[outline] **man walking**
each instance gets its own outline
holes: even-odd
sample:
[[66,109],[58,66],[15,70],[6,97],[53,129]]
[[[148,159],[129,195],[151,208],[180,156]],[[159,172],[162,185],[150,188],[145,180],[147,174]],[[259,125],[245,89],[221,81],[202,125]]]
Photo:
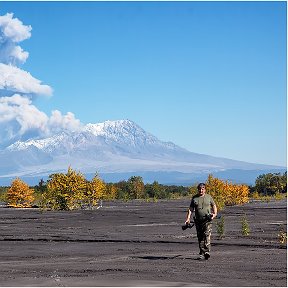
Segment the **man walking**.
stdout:
[[211,220],[217,216],[217,207],[212,197],[208,194],[206,194],[206,187],[204,183],[201,183],[197,186],[198,194],[192,197],[191,203],[187,213],[185,224],[189,224],[190,222],[191,215],[195,214],[194,221],[196,228],[200,252],[199,260],[206,259],[207,261],[210,257],[210,253],[211,245],[210,240],[211,236],[212,226]]

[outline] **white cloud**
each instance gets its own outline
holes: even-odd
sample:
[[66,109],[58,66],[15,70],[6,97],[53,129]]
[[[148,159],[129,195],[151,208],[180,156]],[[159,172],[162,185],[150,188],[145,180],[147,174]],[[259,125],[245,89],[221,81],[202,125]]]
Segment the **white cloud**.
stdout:
[[31,138],[31,134],[34,137],[49,136],[61,131],[76,131],[81,129],[82,127],[80,120],[76,119],[73,113],[69,112],[64,116],[59,110],[52,111],[51,117],[49,117],[32,104],[31,100],[18,94],[16,94],[10,97],[0,97],[0,135],[2,142],[15,141],[21,139]]
[[12,140],[16,140],[20,139],[25,136],[26,133],[33,130],[37,131],[38,136],[42,133],[46,133],[46,123],[48,122],[48,118],[46,114],[38,110],[35,106],[31,104],[31,100],[25,97],[16,94],[10,97],[0,97],[0,129],[1,142],[6,142]]
[[29,53],[25,51],[19,46],[16,46],[11,49],[10,55],[11,53],[11,58],[17,59],[20,61],[18,62],[24,63],[28,57],[29,55]]
[[20,42],[31,37],[31,32],[32,28],[29,24],[29,26],[23,25],[23,24],[19,19],[15,18],[13,18],[13,13],[7,13],[6,15],[2,16],[0,16],[0,24],[1,30],[4,36],[14,42]]
[[18,93],[22,94],[35,95],[48,95],[48,96],[52,95],[52,89],[50,86],[41,84],[41,81],[33,77],[30,73],[13,66],[0,63],[0,91],[1,95],[8,95]]
[[31,33],[32,27],[25,25],[18,19],[13,17],[13,13],[8,13],[5,15],[0,17],[0,96],[8,96],[16,94],[14,93],[24,94],[32,96],[39,95],[52,95],[52,89],[47,85],[41,84],[41,81],[35,78],[29,73],[16,66],[23,63],[28,59],[29,53],[25,51],[19,46],[17,44],[22,41],[31,37]]
[[44,85],[41,81],[33,77],[30,73],[20,69],[17,65],[22,64],[27,60],[29,53],[23,50],[17,43],[31,37],[31,26],[26,26],[11,13],[0,17],[0,147],[4,148],[8,145],[18,140],[24,140],[31,138],[46,136],[50,136],[58,132],[65,131],[75,131],[81,129],[82,125],[80,120],[76,119],[73,113],[69,112],[64,116],[59,110],[53,111],[50,117],[33,105],[33,101],[36,96],[48,96],[52,95],[52,89],[49,85]]
[[28,59],[29,53],[24,51],[21,47],[16,44],[20,42],[31,37],[31,33],[32,27],[24,25],[21,21],[16,18],[13,18],[13,13],[8,13],[5,15],[0,17],[0,43],[1,47],[0,52],[0,62],[5,64],[18,65],[24,63]]
[[60,111],[56,110],[51,112],[53,113],[52,114],[48,122],[49,130],[54,132],[58,132],[60,130],[77,131],[81,129],[82,125],[80,121],[81,120],[76,119],[74,114],[70,112],[69,111],[66,115],[62,115],[62,113]]

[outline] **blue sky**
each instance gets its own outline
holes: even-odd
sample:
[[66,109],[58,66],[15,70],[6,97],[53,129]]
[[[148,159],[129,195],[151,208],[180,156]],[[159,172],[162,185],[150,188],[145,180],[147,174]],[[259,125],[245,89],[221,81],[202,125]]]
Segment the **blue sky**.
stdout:
[[286,109],[287,82],[286,51],[286,2],[92,2],[0,2],[0,15],[11,13],[26,25],[32,25],[31,37],[21,43],[21,47],[29,53],[29,59],[20,67],[52,88],[54,94],[50,97],[39,97],[32,103],[49,116],[55,108],[64,114],[70,112],[83,123],[97,123],[107,120],[130,119],[163,141],[170,141],[193,152],[251,162],[286,166]]

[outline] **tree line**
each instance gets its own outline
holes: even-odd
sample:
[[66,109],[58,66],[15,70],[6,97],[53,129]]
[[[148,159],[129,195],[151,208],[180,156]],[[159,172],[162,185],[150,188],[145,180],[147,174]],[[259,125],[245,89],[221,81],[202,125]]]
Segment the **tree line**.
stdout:
[[251,188],[251,193],[257,194],[263,196],[268,196],[280,194],[287,193],[287,171],[282,174],[280,173],[272,173],[262,174],[258,176],[255,182],[255,186]]
[[[143,199],[147,201],[156,201],[159,199],[173,199],[195,195],[197,192],[197,184],[190,186],[164,185],[156,182],[144,184],[142,176],[133,176],[126,180],[115,183],[106,183],[96,174],[91,180],[87,180],[81,172],[78,172],[69,167],[67,173],[57,173],[51,174],[46,182],[42,178],[38,185],[31,187],[19,178],[13,180],[10,187],[0,187],[0,199],[13,207],[28,207],[35,206],[44,209],[60,210],[87,209],[92,209],[102,200],[122,200],[127,201],[135,199]],[[262,195],[274,195],[287,193],[287,171],[283,174],[279,173],[271,173],[258,176],[255,182],[255,186],[249,186],[241,184],[236,184],[216,178],[212,174],[208,176],[206,183],[207,187],[207,192],[215,199],[216,203],[220,210],[229,205],[235,205],[247,203],[250,197],[259,197]]]

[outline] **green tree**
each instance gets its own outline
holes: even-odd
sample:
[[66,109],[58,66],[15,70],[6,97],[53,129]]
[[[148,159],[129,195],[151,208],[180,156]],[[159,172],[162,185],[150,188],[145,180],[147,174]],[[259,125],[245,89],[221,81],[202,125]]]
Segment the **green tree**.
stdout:
[[47,185],[43,179],[43,178],[39,181],[38,185],[35,186],[34,189],[36,193],[42,194],[46,191],[47,187]]
[[255,190],[260,194],[265,196],[270,195],[274,195],[278,193],[287,193],[287,172],[285,172],[282,176],[281,173],[272,173],[262,174],[257,177],[255,183]]
[[164,186],[160,184],[156,181],[155,180],[152,184],[152,189],[154,192],[154,198],[159,199],[163,199],[167,197],[168,197],[168,193],[167,195],[166,190]]
[[127,181],[123,180],[115,184],[115,186],[117,190],[117,199],[125,200],[125,201],[129,200],[128,185]]
[[143,178],[140,176],[133,176],[129,178],[127,183],[128,187],[129,198],[132,199],[139,199],[144,198],[144,185]]
[[216,224],[216,228],[219,239],[222,239],[224,237],[225,231],[225,220],[223,215],[220,219],[221,220],[217,220]]
[[1,186],[3,187],[0,187],[0,201],[7,202],[7,192],[9,188],[10,187],[5,186]]
[[108,183],[110,184],[106,184],[106,188],[105,197],[104,195],[103,200],[113,200],[118,198],[118,189],[116,185],[112,183]]
[[156,181],[155,181],[151,184],[146,184],[145,187],[145,192],[147,196],[147,197],[155,199],[161,199],[168,198],[169,196],[169,194],[166,189],[169,186],[165,186]]

